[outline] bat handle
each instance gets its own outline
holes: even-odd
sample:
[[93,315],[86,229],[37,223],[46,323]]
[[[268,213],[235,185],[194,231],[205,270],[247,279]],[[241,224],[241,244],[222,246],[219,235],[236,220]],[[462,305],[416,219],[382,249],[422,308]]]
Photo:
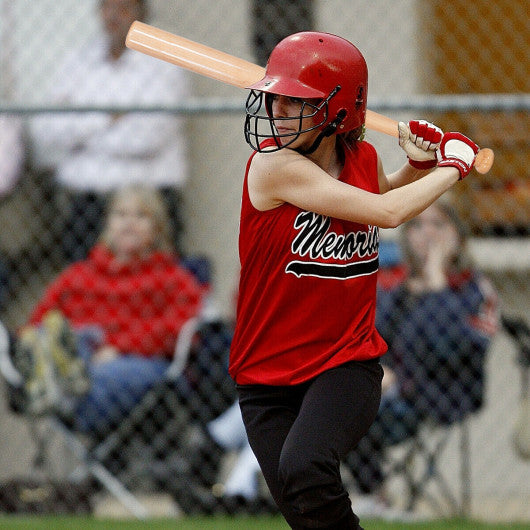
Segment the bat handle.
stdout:
[[[371,129],[395,137],[399,137],[398,126],[398,121],[370,110],[366,110],[366,125]],[[481,174],[485,174],[488,173],[492,166],[494,161],[494,154],[492,150],[488,148],[482,148],[478,153],[476,157],[474,166],[477,172]]]

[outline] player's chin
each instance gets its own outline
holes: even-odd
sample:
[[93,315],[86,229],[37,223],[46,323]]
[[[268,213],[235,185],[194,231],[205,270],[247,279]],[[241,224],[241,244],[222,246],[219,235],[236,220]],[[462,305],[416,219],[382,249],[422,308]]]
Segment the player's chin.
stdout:
[[276,138],[282,145],[286,145],[293,142],[293,140],[296,140],[299,135],[298,132],[292,130],[287,128],[278,128],[276,132]]
[[289,134],[284,134],[280,139],[281,145],[284,147],[288,147],[292,149],[298,150],[302,150],[307,148],[311,146],[314,140],[306,134],[301,134],[298,132],[292,132]]

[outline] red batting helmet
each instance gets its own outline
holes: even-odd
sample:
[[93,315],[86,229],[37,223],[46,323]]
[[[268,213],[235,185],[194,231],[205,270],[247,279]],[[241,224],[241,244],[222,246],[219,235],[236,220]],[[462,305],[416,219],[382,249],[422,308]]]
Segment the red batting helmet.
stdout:
[[[246,103],[245,139],[255,150],[259,150],[259,143],[266,138],[274,138],[279,149],[289,144],[280,145],[274,122],[282,118],[272,118],[269,95],[275,94],[308,100],[319,99],[319,104],[304,103],[299,119],[312,116],[316,126],[303,130],[299,130],[291,142],[295,140],[301,133],[318,128],[321,132],[321,136],[328,136],[335,133],[344,133],[360,127],[365,122],[368,73],[365,59],[359,50],[348,40],[328,33],[307,31],[294,34],[282,40],[273,50],[268,61],[264,78],[249,87],[251,91]],[[262,120],[269,121],[264,129]],[[265,93],[265,105],[261,104]],[[310,114],[303,114],[310,108]]]

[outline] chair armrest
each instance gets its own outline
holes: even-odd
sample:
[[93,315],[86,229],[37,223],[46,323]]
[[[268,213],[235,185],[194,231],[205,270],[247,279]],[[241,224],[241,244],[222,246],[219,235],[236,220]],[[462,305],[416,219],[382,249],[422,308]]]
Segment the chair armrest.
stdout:
[[194,336],[200,327],[202,321],[200,317],[193,317],[185,322],[181,329],[175,344],[173,359],[166,372],[166,378],[172,380],[178,379],[185,367],[189,357]]
[[4,326],[0,322],[0,373],[8,383],[14,387],[21,387],[23,384],[23,378],[12,362],[10,355],[10,341],[9,334]]

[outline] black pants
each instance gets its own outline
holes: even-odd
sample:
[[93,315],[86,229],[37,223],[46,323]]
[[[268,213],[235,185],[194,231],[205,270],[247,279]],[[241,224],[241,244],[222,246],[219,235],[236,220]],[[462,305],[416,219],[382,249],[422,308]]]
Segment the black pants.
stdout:
[[293,529],[322,528],[342,530],[359,529],[359,520],[352,512],[350,499],[342,483],[340,472],[340,462],[358,443],[368,430],[377,413],[381,396],[382,368],[377,360],[361,362],[351,362],[328,371],[301,385],[276,387],[256,385],[238,386],[241,410],[249,441],[257,458],[272,495],[286,520]]
[[384,482],[383,464],[386,450],[390,446],[398,444],[415,435],[419,428],[423,415],[416,405],[421,401],[421,396],[416,400],[409,401],[400,396],[385,396],[382,401],[376,418],[365,437],[361,441],[355,450],[347,456],[345,463],[355,480],[360,491],[365,494],[373,494],[380,490]]

